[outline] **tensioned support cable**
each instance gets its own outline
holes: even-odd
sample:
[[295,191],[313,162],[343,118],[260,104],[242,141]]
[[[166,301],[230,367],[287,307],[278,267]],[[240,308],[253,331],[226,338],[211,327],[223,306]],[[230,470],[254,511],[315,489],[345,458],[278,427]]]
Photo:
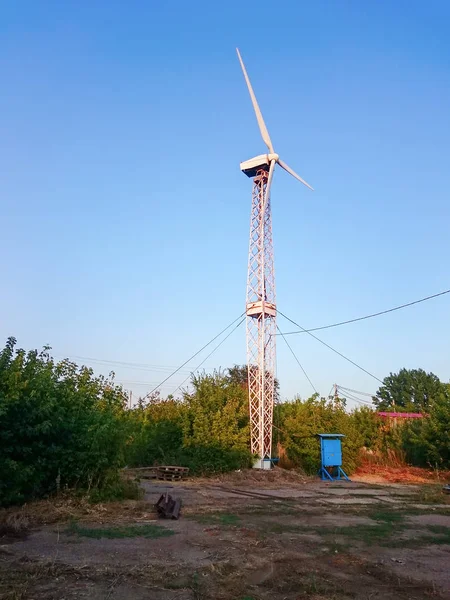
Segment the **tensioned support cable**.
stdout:
[[379,382],[383,384],[382,380],[368,371],[346,356],[319,338],[285,315],[278,309],[277,312],[297,327],[299,328],[319,342],[326,347],[347,361]]
[[299,331],[284,332],[283,335],[290,335],[306,333],[332,328],[368,319],[393,312],[405,308],[442,296],[450,293],[450,289],[404,304],[382,311],[375,313],[352,319],[318,327],[307,329],[302,329]]
[[297,363],[300,367],[303,373],[313,389],[316,394],[318,394],[318,392],[299,360],[294,352],[294,351],[283,334],[278,326],[277,327],[277,328],[279,332],[282,336],[285,342]]
[[173,394],[179,390],[186,382],[192,375],[195,372],[212,356],[215,352],[234,332],[236,330],[245,322],[245,316],[225,337],[203,360],[190,374],[172,393]]
[[212,343],[224,333],[238,321],[244,317],[245,313],[241,313],[241,314],[219,333],[215,336],[200,349],[176,369],[171,373],[159,384],[144,396],[142,400],[144,400],[148,397],[158,389],[192,360]]

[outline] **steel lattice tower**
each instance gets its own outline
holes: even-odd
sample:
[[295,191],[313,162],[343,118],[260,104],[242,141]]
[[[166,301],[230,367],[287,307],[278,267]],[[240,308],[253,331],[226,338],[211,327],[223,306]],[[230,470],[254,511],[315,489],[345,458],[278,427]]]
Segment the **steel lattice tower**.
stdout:
[[255,466],[261,468],[270,468],[271,462],[273,411],[275,387],[276,347],[276,304],[270,195],[270,191],[275,165],[277,164],[308,187],[313,189],[283,161],[275,152],[241,56],[238,49],[238,56],[250,95],[263,141],[269,150],[269,154],[260,155],[240,164],[240,168],[253,182],[246,307],[248,379],[251,439],[251,451],[259,457]]
[[249,396],[251,431],[251,451],[262,458],[256,466],[263,467],[265,463],[269,467],[271,463],[263,459],[271,459],[276,351],[275,341],[276,325],[276,305],[270,197],[265,201],[268,178],[268,169],[261,169],[256,172],[253,182],[251,217],[246,308],[247,322],[247,351]]

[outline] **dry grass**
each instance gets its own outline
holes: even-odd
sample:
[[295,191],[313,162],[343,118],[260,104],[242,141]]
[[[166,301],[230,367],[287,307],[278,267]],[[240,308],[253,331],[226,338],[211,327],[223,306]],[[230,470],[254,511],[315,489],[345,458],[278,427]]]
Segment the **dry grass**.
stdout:
[[29,518],[25,515],[17,512],[5,515],[3,520],[0,521],[0,543],[7,541],[26,538],[30,525]]
[[[0,562],[0,597],[4,600],[46,600],[50,598],[59,598],[63,588],[65,598],[77,598],[84,586],[102,590],[98,597],[110,598],[120,584],[122,595],[138,588],[150,598],[158,592],[166,597],[188,598],[198,600],[271,600],[276,597],[288,600],[344,600],[352,598],[360,598],[361,576],[369,586],[367,598],[382,598],[386,600],[423,600],[427,598],[439,598],[432,586],[384,573],[360,559],[343,554],[322,560],[300,558],[298,554],[290,552],[281,557],[267,555],[257,556],[242,556],[235,559],[218,560],[207,566],[195,569],[173,564],[150,564],[141,566],[108,568],[91,566],[71,567],[54,562],[16,561],[9,564],[6,570]],[[344,568],[349,577],[336,579],[334,573]]]
[[0,509],[0,530],[12,524],[26,523],[26,529],[61,522],[67,522],[73,520],[87,520],[101,523],[106,522],[111,523],[134,522],[154,518],[156,514],[153,504],[146,501],[138,501],[132,500],[93,504],[83,498],[77,498],[70,495],[49,500],[36,501],[25,505],[20,508],[14,507],[7,509]]
[[403,456],[400,452],[390,450],[386,455],[370,454],[364,451],[360,457],[360,464],[354,475],[359,479],[364,480],[364,477],[368,477],[376,476],[381,481],[392,483],[428,483],[450,481],[450,471],[442,471],[411,466],[407,465]]
[[308,476],[298,470],[289,470],[276,467],[267,471],[256,469],[247,469],[221,475],[215,478],[201,479],[195,480],[201,485],[220,482],[225,484],[236,485],[242,484],[250,487],[255,483],[263,483],[266,488],[288,487],[294,485],[303,484],[312,481],[314,478]]

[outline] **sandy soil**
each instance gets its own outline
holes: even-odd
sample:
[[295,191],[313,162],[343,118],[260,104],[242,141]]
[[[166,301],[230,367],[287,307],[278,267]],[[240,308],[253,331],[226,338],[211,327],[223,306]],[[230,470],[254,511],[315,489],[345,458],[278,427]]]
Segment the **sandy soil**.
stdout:
[[[64,501],[31,505],[21,510],[0,512],[0,600],[86,599],[156,599],[201,600],[218,599],[253,600],[286,599],[340,600],[353,598],[359,600],[421,600],[427,598],[450,599],[450,498],[440,491],[442,486],[362,483],[354,482],[326,483],[275,470],[269,473],[246,472],[212,480],[196,480],[165,485],[160,482],[144,482],[145,498],[142,502],[116,503],[100,506]],[[179,521],[158,520],[153,507],[160,494],[167,491],[184,502]],[[121,538],[114,538],[119,526],[124,528]]]

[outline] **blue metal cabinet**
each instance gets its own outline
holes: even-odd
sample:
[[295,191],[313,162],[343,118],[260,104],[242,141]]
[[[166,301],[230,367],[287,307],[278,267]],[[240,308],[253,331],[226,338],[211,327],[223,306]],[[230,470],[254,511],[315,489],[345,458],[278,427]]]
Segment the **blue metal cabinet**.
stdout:
[[342,434],[318,434],[321,446],[321,466],[319,472],[322,480],[340,480],[341,476],[348,480],[349,480],[342,468],[342,455],[341,438],[346,436]]

